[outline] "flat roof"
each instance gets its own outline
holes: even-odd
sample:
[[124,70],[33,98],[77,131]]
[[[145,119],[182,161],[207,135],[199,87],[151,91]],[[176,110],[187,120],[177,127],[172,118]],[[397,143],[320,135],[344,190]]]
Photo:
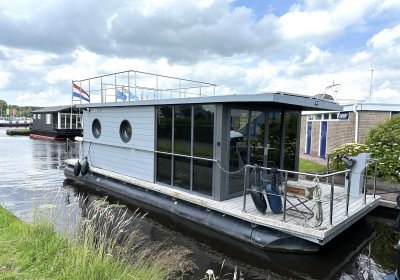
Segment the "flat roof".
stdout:
[[69,109],[70,110],[72,106],[70,105],[61,105],[63,106],[59,106],[45,107],[44,108],[32,111],[32,113],[45,113],[56,112],[63,111],[67,109]]
[[258,104],[271,103],[303,110],[313,111],[318,110],[335,111],[339,111],[343,110],[343,106],[340,105],[333,101],[320,99],[315,97],[282,92],[265,92],[267,93],[253,94],[244,94],[222,95],[199,97],[174,98],[172,99],[157,99],[133,101],[110,102],[79,104],[75,106],[78,108],[90,108],[113,107],[124,107],[145,106],[168,105],[193,104],[222,103],[249,103]]

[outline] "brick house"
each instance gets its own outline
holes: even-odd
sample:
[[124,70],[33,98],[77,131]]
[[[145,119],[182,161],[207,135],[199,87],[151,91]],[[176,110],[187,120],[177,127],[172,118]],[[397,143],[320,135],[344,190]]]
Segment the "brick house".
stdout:
[[325,111],[313,112],[302,112],[301,123],[300,150],[300,154],[307,154],[313,157],[325,158],[335,148],[346,143],[363,143],[369,130],[394,115],[400,113],[400,104],[384,104],[361,103],[357,104],[343,105],[343,111],[339,112],[329,112]]

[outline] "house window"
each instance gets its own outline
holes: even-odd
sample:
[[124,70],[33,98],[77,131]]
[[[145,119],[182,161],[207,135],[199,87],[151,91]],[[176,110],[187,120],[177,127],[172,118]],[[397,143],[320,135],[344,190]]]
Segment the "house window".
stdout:
[[126,143],[130,141],[132,134],[132,128],[130,122],[126,120],[123,120],[120,126],[120,137],[122,141]]
[[341,120],[347,120],[349,117],[349,112],[340,112],[338,115],[338,119]]
[[33,114],[33,119],[36,119],[37,118],[36,114]]
[[99,120],[97,119],[95,119],[92,124],[92,133],[93,135],[96,139],[100,137],[101,133],[101,125]]
[[331,113],[331,119],[333,120],[337,120],[338,118],[338,113]]
[[36,115],[38,116],[38,119],[41,119],[41,114]]
[[49,124],[49,126],[52,122],[52,114],[46,114],[46,124]]
[[156,143],[157,151],[156,160],[157,162],[156,181],[212,197],[213,152],[214,132],[214,121],[215,105],[177,105],[175,106],[157,106],[157,132]]
[[400,113],[399,111],[392,111],[391,113],[391,117],[392,117]]

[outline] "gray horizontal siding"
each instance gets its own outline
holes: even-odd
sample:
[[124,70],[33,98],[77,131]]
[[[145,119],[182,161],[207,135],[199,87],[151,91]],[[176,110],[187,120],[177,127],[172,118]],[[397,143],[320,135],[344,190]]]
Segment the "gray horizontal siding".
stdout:
[[[84,134],[84,147],[82,156],[89,158],[89,161],[93,166],[152,182],[154,181],[154,107],[150,106],[145,107],[107,108],[93,109],[84,112],[83,122]],[[119,132],[120,125],[123,120],[127,120],[131,123],[132,129],[132,138],[127,144],[121,140]],[[101,124],[101,136],[97,139],[93,137],[92,130],[92,123],[94,119],[98,119]]]

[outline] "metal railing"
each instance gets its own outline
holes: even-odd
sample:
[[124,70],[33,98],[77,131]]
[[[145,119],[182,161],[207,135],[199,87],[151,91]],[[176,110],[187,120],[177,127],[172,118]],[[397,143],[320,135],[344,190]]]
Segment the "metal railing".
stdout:
[[[352,171],[348,169],[331,173],[323,174],[316,174],[278,169],[275,170],[281,174],[281,179],[283,176],[283,180],[281,183],[281,190],[279,195],[273,193],[269,193],[265,190],[257,191],[248,187],[249,181],[250,183],[249,176],[250,170],[257,168],[253,165],[246,165],[245,167],[243,197],[243,211],[246,212],[246,197],[249,192],[257,192],[270,195],[283,197],[283,208],[282,212],[283,216],[282,222],[286,222],[287,209],[287,204],[288,198],[298,198],[298,196],[288,194],[287,188],[289,175],[292,175],[296,176],[301,175],[313,177],[315,179],[319,182],[326,177],[327,185],[330,180],[330,196],[329,200],[319,200],[322,202],[329,203],[329,223],[332,227],[333,222],[334,204],[335,180],[335,176],[343,175],[348,176],[347,185],[347,190],[345,194],[346,198],[345,212],[344,215],[348,218],[350,201],[350,188]],[[371,164],[375,164],[373,195],[375,199],[376,191],[376,181],[377,161],[372,161],[366,164],[363,185],[363,204],[366,205],[367,186],[368,168]],[[267,172],[272,170],[272,168],[260,167],[256,167]]]
[[[78,86],[89,95],[89,102],[114,102],[161,99],[174,98],[197,97],[215,95],[215,84],[192,80],[132,70],[131,70],[84,79],[71,81]],[[73,99],[73,101],[82,101],[82,99]]]

